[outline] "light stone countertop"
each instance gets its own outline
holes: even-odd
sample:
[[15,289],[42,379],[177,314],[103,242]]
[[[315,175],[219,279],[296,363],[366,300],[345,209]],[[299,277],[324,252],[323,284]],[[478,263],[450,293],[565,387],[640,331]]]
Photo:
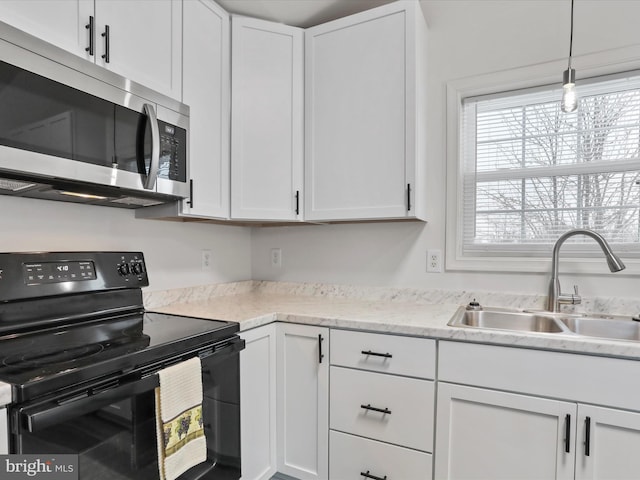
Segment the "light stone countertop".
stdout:
[[640,359],[640,342],[599,339],[554,333],[528,333],[470,328],[448,327],[448,323],[462,303],[432,303],[383,300],[316,295],[287,294],[257,289],[238,293],[182,302],[178,301],[149,310],[180,315],[238,322],[242,331],[277,321],[414,336],[569,352]]
[[12,394],[11,385],[3,382],[0,382],[0,407],[1,407],[10,403],[12,399]]

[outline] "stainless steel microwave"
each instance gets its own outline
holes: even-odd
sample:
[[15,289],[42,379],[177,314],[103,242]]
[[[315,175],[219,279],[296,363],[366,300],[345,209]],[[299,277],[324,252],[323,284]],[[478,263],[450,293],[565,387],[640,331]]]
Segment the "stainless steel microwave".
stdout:
[[87,203],[128,208],[137,208],[180,200],[189,196],[188,136],[189,110],[186,105],[144,87],[0,22],[0,194]]

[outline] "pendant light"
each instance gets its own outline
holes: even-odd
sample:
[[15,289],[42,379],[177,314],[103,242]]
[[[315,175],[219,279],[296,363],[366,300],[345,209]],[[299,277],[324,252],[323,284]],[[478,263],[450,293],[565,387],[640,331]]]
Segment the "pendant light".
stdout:
[[561,108],[563,112],[568,113],[576,111],[578,106],[578,99],[575,87],[575,70],[571,67],[572,55],[573,30],[574,16],[574,0],[571,0],[571,12],[570,37],[568,68],[563,73],[563,92],[561,104]]

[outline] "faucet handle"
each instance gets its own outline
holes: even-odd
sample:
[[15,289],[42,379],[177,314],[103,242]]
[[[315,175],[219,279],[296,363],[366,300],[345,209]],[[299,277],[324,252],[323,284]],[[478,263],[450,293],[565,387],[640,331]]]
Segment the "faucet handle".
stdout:
[[570,304],[574,305],[581,304],[581,297],[578,292],[578,286],[574,285],[574,294],[562,294],[558,295],[558,303],[565,304]]
[[579,294],[578,285],[574,285],[574,294],[570,296],[572,300],[571,303],[575,305],[577,304],[581,304],[581,297]]

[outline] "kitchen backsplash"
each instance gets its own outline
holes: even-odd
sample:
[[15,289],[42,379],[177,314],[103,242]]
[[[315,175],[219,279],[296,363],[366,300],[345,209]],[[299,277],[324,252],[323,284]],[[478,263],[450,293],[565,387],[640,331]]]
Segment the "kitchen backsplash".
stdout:
[[[217,297],[249,293],[283,295],[310,296],[332,298],[347,298],[372,301],[431,304],[455,304],[464,305],[475,299],[484,306],[538,310],[545,310],[546,295],[538,295],[482,291],[424,290],[409,288],[395,288],[313,283],[302,283],[263,281],[242,281],[160,291],[144,292],[144,303],[147,309],[157,308],[174,303],[192,303]],[[568,311],[623,315],[633,315],[640,314],[640,298],[595,297],[583,298],[581,305],[563,306],[563,311]]]

